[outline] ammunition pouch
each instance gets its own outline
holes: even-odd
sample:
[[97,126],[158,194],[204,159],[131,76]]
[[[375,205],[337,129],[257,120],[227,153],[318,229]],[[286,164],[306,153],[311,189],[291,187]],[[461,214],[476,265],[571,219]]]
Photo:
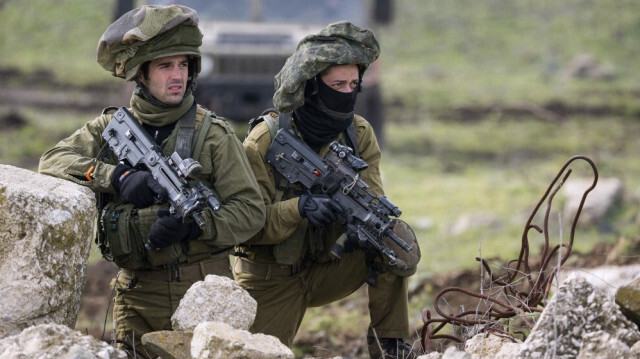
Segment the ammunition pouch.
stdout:
[[145,266],[144,243],[140,241],[135,241],[134,238],[140,238],[139,233],[135,233],[137,226],[132,223],[132,214],[137,210],[130,204],[118,204],[115,202],[111,202],[106,205],[101,214],[100,222],[101,224],[100,229],[104,238],[101,244],[101,250],[104,258],[115,263],[119,267],[135,269],[143,268]]
[[[165,268],[176,263],[197,262],[216,256],[222,257],[227,250],[216,248],[212,241],[195,240],[173,244],[158,250],[145,248],[152,225],[157,219],[157,210],[167,208],[167,204],[155,205],[141,209],[135,208],[130,204],[122,203],[117,195],[109,195],[101,191],[97,196],[98,204],[98,223],[96,237],[96,243],[101,252],[103,258],[114,263],[121,268],[132,270]],[[215,114],[203,108],[194,105],[178,122],[178,133],[174,144],[170,136],[166,145],[180,151],[183,158],[190,158],[199,159],[203,167],[199,180],[206,186],[211,188],[215,198],[219,195],[207,180],[212,170],[211,165],[212,161],[207,151],[203,151],[204,143],[210,127],[212,120],[216,118]],[[110,159],[102,158],[100,160],[116,165],[118,159],[112,151],[108,151]],[[116,108],[106,108],[105,112],[108,120],[112,118]]]
[[118,267],[133,270],[155,268],[165,265],[186,260],[181,243],[174,244],[159,250],[147,250],[145,246],[151,226],[157,218],[156,212],[161,206],[153,206],[142,209],[135,208],[132,204],[127,204],[116,202],[110,202],[103,209],[100,220],[103,242],[100,246],[104,258],[115,263]]
[[285,265],[292,265],[300,262],[301,259],[306,250],[305,241],[306,226],[299,224],[292,236],[285,240],[273,246],[273,255],[277,263]]

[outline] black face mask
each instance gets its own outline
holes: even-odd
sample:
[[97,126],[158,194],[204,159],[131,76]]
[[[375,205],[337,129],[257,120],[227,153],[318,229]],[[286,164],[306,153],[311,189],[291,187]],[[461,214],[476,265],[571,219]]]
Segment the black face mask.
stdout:
[[315,80],[317,85],[318,94],[323,104],[330,110],[341,113],[350,113],[354,111],[356,101],[358,92],[358,88],[348,93],[341,92],[333,89],[329,86],[325,84],[318,75]]

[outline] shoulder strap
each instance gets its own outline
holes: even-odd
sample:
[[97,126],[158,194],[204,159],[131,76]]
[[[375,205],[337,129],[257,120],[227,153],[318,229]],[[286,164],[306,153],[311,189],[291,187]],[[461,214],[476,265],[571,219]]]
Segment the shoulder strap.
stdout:
[[[282,128],[290,129],[290,123],[291,113],[280,113],[274,109],[269,109],[264,111],[263,111],[259,117],[253,118],[249,121],[249,127],[247,132],[247,136],[252,129],[261,122],[265,122],[271,137],[272,142],[275,138],[277,131]],[[280,202],[289,185],[289,181],[278,171],[274,171],[275,191],[273,199],[274,202]]]
[[182,116],[178,122],[178,129],[175,150],[182,159],[193,157],[191,155],[194,135],[195,133],[195,121],[197,105],[194,101],[193,106]]
[[211,122],[212,112],[207,110],[203,119],[201,123],[196,141],[194,145],[193,154],[193,159],[198,160],[202,151],[203,146],[210,126],[211,126]]
[[[274,171],[274,178],[276,189],[274,196],[274,201],[277,202],[281,201],[284,194],[289,188],[289,182],[287,178],[278,171]],[[290,118],[291,120],[291,113],[287,112],[288,113],[280,113],[278,117],[278,128],[283,128],[289,130],[291,129]],[[275,130],[271,135],[272,141],[275,139]],[[271,127],[270,130],[271,133]]]
[[264,121],[268,128],[272,140],[272,142],[279,128],[279,127],[276,123],[276,122],[273,116],[269,115],[262,116],[264,119]]
[[109,107],[105,107],[102,112],[102,115],[108,114],[112,114],[116,112],[118,109],[118,107],[114,106],[107,106]]
[[346,129],[347,137],[354,151],[354,155],[357,157],[360,157],[358,149],[358,145],[356,136],[355,131],[355,127],[352,122],[352,124]]
[[245,138],[246,139],[251,131],[261,122],[265,122],[267,126],[272,139],[275,138],[275,134],[277,133],[278,127],[274,118],[275,116],[281,117],[278,111],[274,109],[269,109],[264,111],[263,111],[259,117],[253,118],[249,121],[248,125],[249,125]]

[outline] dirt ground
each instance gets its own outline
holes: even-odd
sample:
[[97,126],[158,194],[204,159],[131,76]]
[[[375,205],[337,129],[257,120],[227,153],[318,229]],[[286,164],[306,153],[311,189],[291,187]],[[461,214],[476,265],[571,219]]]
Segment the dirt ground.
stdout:
[[[111,330],[111,302],[113,295],[109,287],[109,283],[118,270],[112,263],[102,260],[88,267],[87,274],[87,282],[84,292],[76,329],[100,339],[110,341],[113,337]],[[345,358],[366,358],[366,344],[363,336],[355,337],[347,333],[337,336],[329,336],[322,332],[313,332],[301,330],[296,339],[294,345],[303,350],[306,357],[332,357],[340,354]],[[620,266],[634,263],[637,259],[627,253],[636,253],[640,247],[640,240],[621,239],[617,244],[601,244],[588,253],[572,253],[562,269],[579,268],[592,268],[604,265]],[[467,269],[437,275],[420,281],[409,294],[410,301],[431,300],[437,292],[448,287],[458,287],[473,291],[481,286],[478,269]],[[327,306],[325,315],[338,316],[346,310],[367,313],[366,300],[357,300],[352,296],[333,305]],[[471,307],[477,304],[477,300],[469,296],[460,295],[447,298],[449,307]],[[415,340],[419,340],[417,333],[423,328],[413,328],[416,335]],[[529,260],[535,266],[536,260]]]
[[[112,301],[113,296],[109,284],[112,278],[114,278],[117,272],[117,268],[114,264],[101,259],[97,263],[89,265],[87,269],[87,279],[82,297],[82,301],[76,326],[77,329],[84,333],[89,334],[99,339],[109,340],[113,339],[111,319]],[[105,324],[105,317],[107,322]]]

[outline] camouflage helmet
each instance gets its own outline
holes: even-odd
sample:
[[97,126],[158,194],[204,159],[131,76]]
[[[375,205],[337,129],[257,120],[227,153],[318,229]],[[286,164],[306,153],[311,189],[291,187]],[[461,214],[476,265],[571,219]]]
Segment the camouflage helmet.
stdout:
[[402,248],[392,239],[388,236],[384,236],[382,239],[382,244],[393,251],[399,260],[397,263],[390,263],[385,257],[384,267],[393,273],[401,277],[407,277],[412,275],[416,272],[418,263],[421,257],[421,252],[415,234],[409,225],[405,222],[399,219],[394,219],[392,225],[392,232],[401,239],[405,241],[411,247],[411,251],[406,251]]
[[196,59],[195,73],[190,74],[195,77],[200,71],[200,47],[203,36],[198,27],[198,16],[194,10],[184,6],[172,5],[170,6],[142,6],[126,13],[109,26],[100,39],[97,48],[97,62],[114,76],[123,78],[129,81],[134,80],[138,70],[143,63],[162,57],[178,55],[187,55]]
[[310,35],[302,39],[294,53],[286,61],[283,67],[275,77],[275,92],[273,98],[274,105],[281,112],[290,112],[304,105],[304,90],[306,81],[334,65],[355,64],[364,69],[378,57],[380,50],[378,42],[370,30],[360,28],[349,22],[344,21],[331,24],[317,34]]

